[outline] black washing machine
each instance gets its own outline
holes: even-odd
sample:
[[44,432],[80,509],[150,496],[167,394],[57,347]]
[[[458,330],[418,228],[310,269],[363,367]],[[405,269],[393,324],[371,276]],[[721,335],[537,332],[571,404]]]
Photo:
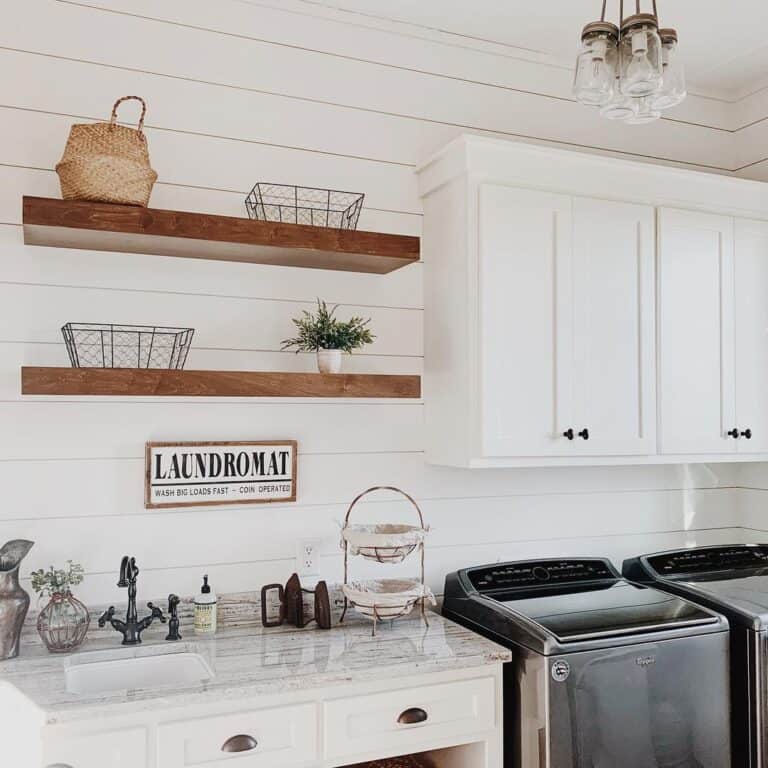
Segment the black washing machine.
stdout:
[[715,612],[658,590],[627,583],[605,559],[563,559],[503,563],[466,569],[450,574],[446,579],[443,615],[513,650],[513,661],[504,667],[505,768],[728,768],[730,764],[728,663],[729,634],[727,621]]
[[648,584],[694,601],[726,616],[731,627],[731,682],[733,765],[739,768],[768,768],[768,612],[768,544],[742,544],[738,545],[701,547],[646,555],[626,560],[623,565],[623,575],[631,581]]

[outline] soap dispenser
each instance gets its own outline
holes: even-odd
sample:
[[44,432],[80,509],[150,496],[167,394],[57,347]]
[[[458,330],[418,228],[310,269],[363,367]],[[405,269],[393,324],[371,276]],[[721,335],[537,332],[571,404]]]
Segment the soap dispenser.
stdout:
[[208,575],[203,575],[203,584],[199,594],[195,597],[194,604],[194,627],[196,634],[212,634],[216,632],[217,626],[217,597],[208,582]]

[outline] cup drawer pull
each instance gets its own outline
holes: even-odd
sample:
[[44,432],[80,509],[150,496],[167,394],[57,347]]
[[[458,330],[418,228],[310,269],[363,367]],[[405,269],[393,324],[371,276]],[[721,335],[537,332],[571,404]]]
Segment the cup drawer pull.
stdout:
[[427,721],[428,715],[424,709],[418,708],[409,708],[402,712],[397,719],[398,724],[415,724]]
[[258,743],[256,739],[249,735],[240,734],[231,737],[225,741],[221,748],[221,751],[227,753],[236,753],[249,751],[254,749],[257,747]]

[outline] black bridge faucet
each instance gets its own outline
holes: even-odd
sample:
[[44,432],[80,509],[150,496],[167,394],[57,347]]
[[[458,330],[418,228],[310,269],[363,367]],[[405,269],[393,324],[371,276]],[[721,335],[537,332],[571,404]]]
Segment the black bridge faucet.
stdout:
[[128,587],[128,607],[125,621],[114,618],[115,606],[110,606],[98,620],[99,627],[104,627],[107,622],[117,631],[123,635],[122,645],[133,645],[141,643],[141,633],[150,626],[154,619],[159,619],[163,624],[167,621],[161,609],[148,602],[147,607],[151,610],[151,614],[138,621],[136,602],[137,589],[136,584],[139,570],[133,557],[124,556],[121,563],[119,580],[117,586],[123,588]]

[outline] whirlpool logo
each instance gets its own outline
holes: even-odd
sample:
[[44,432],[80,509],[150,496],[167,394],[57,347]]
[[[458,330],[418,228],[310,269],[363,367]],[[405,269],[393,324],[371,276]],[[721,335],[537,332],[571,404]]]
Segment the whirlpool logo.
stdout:
[[636,664],[641,667],[647,667],[652,665],[656,663],[656,656],[642,656],[635,659]]

